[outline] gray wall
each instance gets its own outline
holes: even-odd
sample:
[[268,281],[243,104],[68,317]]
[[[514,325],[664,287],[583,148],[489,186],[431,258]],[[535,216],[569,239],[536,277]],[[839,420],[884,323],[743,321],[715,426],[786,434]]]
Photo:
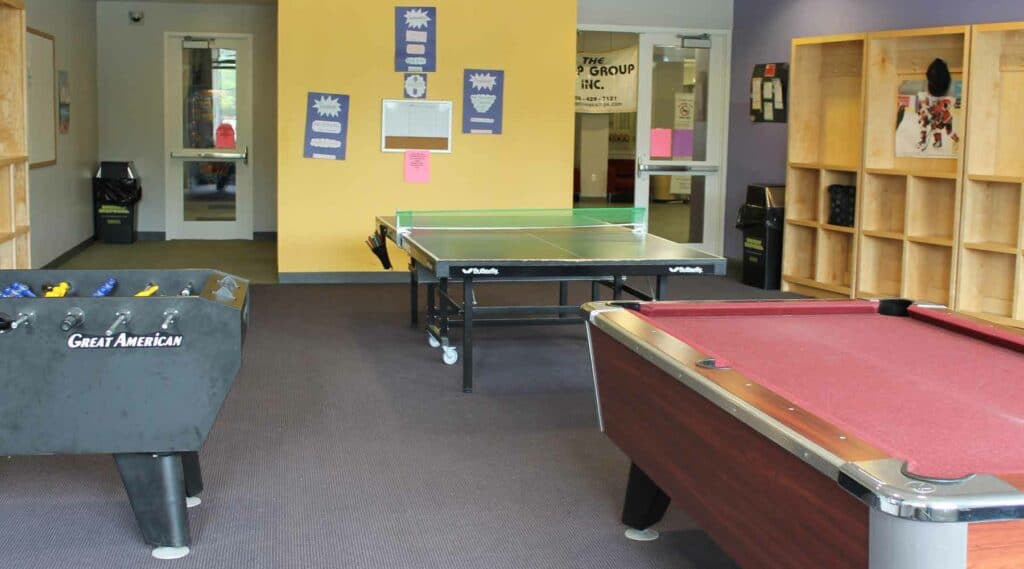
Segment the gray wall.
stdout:
[[652,26],[670,28],[694,28],[727,29],[732,26],[734,0],[578,0],[578,20],[580,24],[589,25]]
[[35,267],[43,266],[92,235],[91,180],[97,160],[96,25],[96,0],[27,0],[26,5],[27,26],[55,35],[56,69],[68,71],[72,97],[72,116],[69,134],[57,135],[57,165],[31,170],[29,178],[31,207],[32,259]]
[[1024,3],[1020,0],[986,0],[979,3],[955,0],[736,0],[734,22],[728,181],[725,252],[728,257],[741,257],[740,233],[732,228],[735,214],[745,197],[747,183],[784,181],[785,176],[787,125],[750,123],[748,111],[750,74],[756,63],[790,61],[790,42],[793,37],[987,22],[1024,20]]
[[[134,160],[143,178],[144,198],[140,205],[140,231],[165,231],[164,90],[164,32],[248,33],[254,36],[254,146],[253,150],[254,226],[255,231],[276,231],[276,90],[276,6],[208,5],[142,2],[100,2],[98,6],[99,112],[99,156],[105,160]],[[145,25],[129,25],[128,10],[144,10]]]

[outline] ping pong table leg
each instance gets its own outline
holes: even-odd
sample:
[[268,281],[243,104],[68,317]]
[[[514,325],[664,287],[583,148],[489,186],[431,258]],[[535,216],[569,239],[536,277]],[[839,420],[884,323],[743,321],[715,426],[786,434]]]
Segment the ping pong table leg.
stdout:
[[[559,281],[559,306],[563,307],[568,305],[568,281]],[[559,312],[559,317],[564,317],[567,315],[565,313]]]
[[411,327],[416,327],[418,323],[418,270],[414,260],[410,260],[409,268],[410,274],[410,285],[411,319]]
[[591,283],[591,301],[598,301],[600,296],[599,291],[599,281],[594,279]]
[[656,298],[653,300],[665,300],[667,293],[667,277],[664,275],[658,275],[656,278]]
[[613,290],[613,300],[622,300],[623,290],[623,277],[618,275],[614,277]]
[[427,296],[426,314],[427,318],[427,325],[430,326],[435,324],[437,315],[436,304],[436,285],[432,283],[429,283],[426,290]]
[[463,280],[463,337],[462,341],[463,345],[462,349],[463,367],[463,393],[471,393],[473,388],[473,353],[472,349],[473,319],[474,305],[473,300],[473,279],[467,275]]

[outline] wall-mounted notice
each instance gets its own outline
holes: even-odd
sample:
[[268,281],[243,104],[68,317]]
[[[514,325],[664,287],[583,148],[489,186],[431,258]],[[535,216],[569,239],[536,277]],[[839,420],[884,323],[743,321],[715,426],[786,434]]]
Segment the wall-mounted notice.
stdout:
[[434,72],[436,68],[436,49],[437,11],[436,7],[395,7],[395,71],[402,72]]
[[416,99],[422,99],[426,97],[427,91],[427,75],[423,73],[407,73],[404,77],[403,91],[405,98]]
[[307,102],[307,119],[304,156],[308,158],[334,160],[344,160],[346,156],[348,111],[349,111],[349,95],[309,92]]
[[384,99],[382,106],[382,141],[381,150],[385,152],[404,152],[408,150],[423,150],[446,153],[451,152],[452,101],[436,101],[405,99]]
[[501,134],[503,125],[503,107],[504,71],[499,70],[465,69],[464,74],[463,133],[482,134]]
[[783,123],[787,122],[787,110],[789,63],[768,63],[755,65],[751,80],[750,109],[750,115],[753,122],[769,122]]
[[404,178],[406,183],[426,183],[430,181],[431,161],[431,155],[429,151],[423,150],[410,150],[405,152],[404,161]]

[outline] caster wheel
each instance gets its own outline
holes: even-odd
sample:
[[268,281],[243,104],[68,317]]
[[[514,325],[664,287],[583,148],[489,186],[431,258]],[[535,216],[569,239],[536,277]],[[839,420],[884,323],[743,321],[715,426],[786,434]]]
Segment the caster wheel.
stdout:
[[444,363],[447,365],[454,365],[458,360],[458,352],[454,348],[450,348],[444,350],[442,358]]
[[427,333],[428,344],[429,344],[431,348],[437,348],[441,346],[441,342],[431,334]]

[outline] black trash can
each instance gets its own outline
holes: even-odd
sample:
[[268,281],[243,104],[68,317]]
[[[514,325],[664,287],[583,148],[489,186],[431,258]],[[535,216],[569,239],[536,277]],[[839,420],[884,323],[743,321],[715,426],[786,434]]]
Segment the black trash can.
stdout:
[[743,264],[742,283],[764,289],[779,289],[781,282],[782,247],[784,215],[784,186],[780,185],[748,185],[746,202],[739,210],[736,227],[742,231],[743,239]]
[[132,162],[102,162],[93,182],[94,231],[96,239],[106,243],[129,244],[137,240],[137,205],[142,196],[141,183]]

